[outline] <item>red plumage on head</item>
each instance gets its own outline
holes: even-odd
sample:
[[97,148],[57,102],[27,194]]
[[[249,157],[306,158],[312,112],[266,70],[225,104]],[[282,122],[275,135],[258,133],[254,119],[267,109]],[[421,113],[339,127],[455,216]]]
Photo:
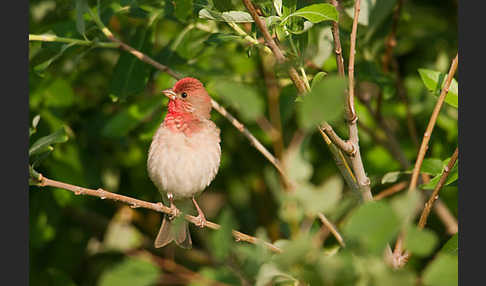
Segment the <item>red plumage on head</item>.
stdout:
[[177,81],[173,88],[174,92],[179,93],[183,91],[191,91],[199,89],[204,88],[202,83],[198,80],[194,78],[188,77],[184,78],[180,79],[182,80]]

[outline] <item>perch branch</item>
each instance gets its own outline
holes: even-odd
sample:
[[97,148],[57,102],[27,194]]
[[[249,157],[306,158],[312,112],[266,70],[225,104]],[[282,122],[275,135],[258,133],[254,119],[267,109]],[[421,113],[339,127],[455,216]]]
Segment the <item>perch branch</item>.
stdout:
[[417,184],[421,166],[427,150],[428,148],[428,144],[440,111],[446,96],[449,90],[450,85],[457,69],[458,63],[458,55],[457,53],[450,67],[444,86],[441,91],[440,95],[435,106],[432,114],[423,137],[422,141],[417,157],[413,171],[409,188],[409,192],[414,191]]
[[[175,215],[179,212],[170,208],[160,203],[153,203],[110,192],[100,188],[96,190],[82,187],[50,179],[38,174],[37,181],[39,182],[36,184],[40,187],[45,187],[47,186],[54,187],[70,191],[77,195],[87,195],[97,197],[103,199],[108,199],[121,202],[129,205],[133,208],[144,208],[170,215]],[[257,238],[243,233],[236,230],[232,230],[232,233],[236,241],[243,241],[254,244],[264,243],[262,244],[276,253],[282,253],[281,249],[270,243],[260,240]],[[194,224],[198,223],[197,217],[186,214],[184,216],[185,220]],[[208,220],[205,227],[215,230],[218,230],[221,226]]]

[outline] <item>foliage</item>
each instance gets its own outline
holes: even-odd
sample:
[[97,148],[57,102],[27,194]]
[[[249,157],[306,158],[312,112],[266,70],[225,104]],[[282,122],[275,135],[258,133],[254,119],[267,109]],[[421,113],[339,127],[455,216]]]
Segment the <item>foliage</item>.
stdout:
[[[437,183],[457,143],[458,82],[454,80],[438,119],[422,169],[432,180],[419,186],[421,196],[397,194],[376,202],[361,203],[343,180],[330,151],[314,126],[326,119],[342,138],[348,138],[344,110],[347,79],[338,78],[331,31],[332,20],[338,20],[344,59],[347,68],[354,0],[340,1],[342,10],[320,1],[274,0],[253,1],[289,61],[269,68],[277,76],[277,100],[271,98],[264,68],[268,63],[262,36],[242,2],[234,0],[187,0],[181,1],[119,0],[93,1],[31,0],[29,22],[31,35],[55,35],[68,41],[29,41],[30,166],[30,280],[32,285],[153,285],[162,281],[190,285],[208,285],[215,281],[232,285],[411,285],[451,285],[457,285],[457,234],[451,237],[439,218],[432,212],[425,230],[416,228],[417,215],[423,206],[422,200]],[[457,50],[457,1],[375,1],[362,1],[358,28],[355,73],[357,96],[355,100],[362,158],[374,195],[398,182],[409,180],[418,149],[408,128],[407,107],[411,113],[419,138],[425,130],[450,63]],[[162,201],[160,195],[148,177],[146,169],[147,153],[152,136],[165,116],[167,101],[160,91],[173,85],[177,80],[111,44],[93,20],[92,13],[96,14],[117,38],[181,74],[198,78],[204,83],[212,97],[236,117],[274,154],[278,154],[278,139],[284,147],[280,159],[297,187],[294,193],[287,192],[273,167],[228,120],[213,110],[212,118],[222,131],[222,161],[217,177],[198,199],[209,220],[222,224],[219,231],[191,227],[193,250],[184,250],[171,245],[163,249],[154,249],[152,245],[161,222],[161,214],[142,209],[133,209],[115,202],[80,196],[58,189],[43,190],[35,184],[40,175],[79,186],[98,188],[152,202]],[[393,244],[402,229],[406,229],[405,246],[413,253],[405,268],[394,271],[384,263],[383,255],[388,243]],[[389,136],[366,106],[375,108],[380,100],[382,116],[411,166],[402,166],[386,144],[379,144],[377,137],[388,143]],[[439,196],[446,206],[457,217],[457,162]],[[404,2],[388,73],[384,66],[385,43],[392,26],[394,8],[400,2]],[[230,235],[232,228],[273,243],[284,250],[281,254],[271,253],[264,245],[235,242]],[[311,91],[300,98],[286,72],[289,64],[304,72]],[[346,244],[343,248],[331,234],[327,236],[317,216],[321,212],[336,225]],[[269,123],[276,133],[263,128]],[[169,260],[172,264],[159,263],[161,258]]]

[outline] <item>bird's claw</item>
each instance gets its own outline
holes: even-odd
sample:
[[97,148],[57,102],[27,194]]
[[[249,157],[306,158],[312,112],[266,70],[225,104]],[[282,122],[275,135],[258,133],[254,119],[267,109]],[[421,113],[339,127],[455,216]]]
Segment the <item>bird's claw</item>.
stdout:
[[200,214],[196,217],[197,221],[196,220],[195,225],[201,228],[204,228],[206,226],[207,222],[207,221],[204,215]]
[[172,220],[177,217],[180,213],[180,212],[175,205],[171,205],[170,210],[171,208],[171,213],[169,215],[169,219]]

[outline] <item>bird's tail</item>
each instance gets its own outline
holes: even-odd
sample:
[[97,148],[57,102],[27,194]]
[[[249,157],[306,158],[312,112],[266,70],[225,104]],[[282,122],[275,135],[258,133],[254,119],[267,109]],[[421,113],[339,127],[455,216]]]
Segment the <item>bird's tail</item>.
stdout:
[[159,248],[165,246],[174,240],[178,246],[188,249],[192,248],[192,242],[187,221],[180,216],[175,218],[176,219],[170,220],[165,214],[163,220],[161,227],[157,236],[154,243],[155,248]]

